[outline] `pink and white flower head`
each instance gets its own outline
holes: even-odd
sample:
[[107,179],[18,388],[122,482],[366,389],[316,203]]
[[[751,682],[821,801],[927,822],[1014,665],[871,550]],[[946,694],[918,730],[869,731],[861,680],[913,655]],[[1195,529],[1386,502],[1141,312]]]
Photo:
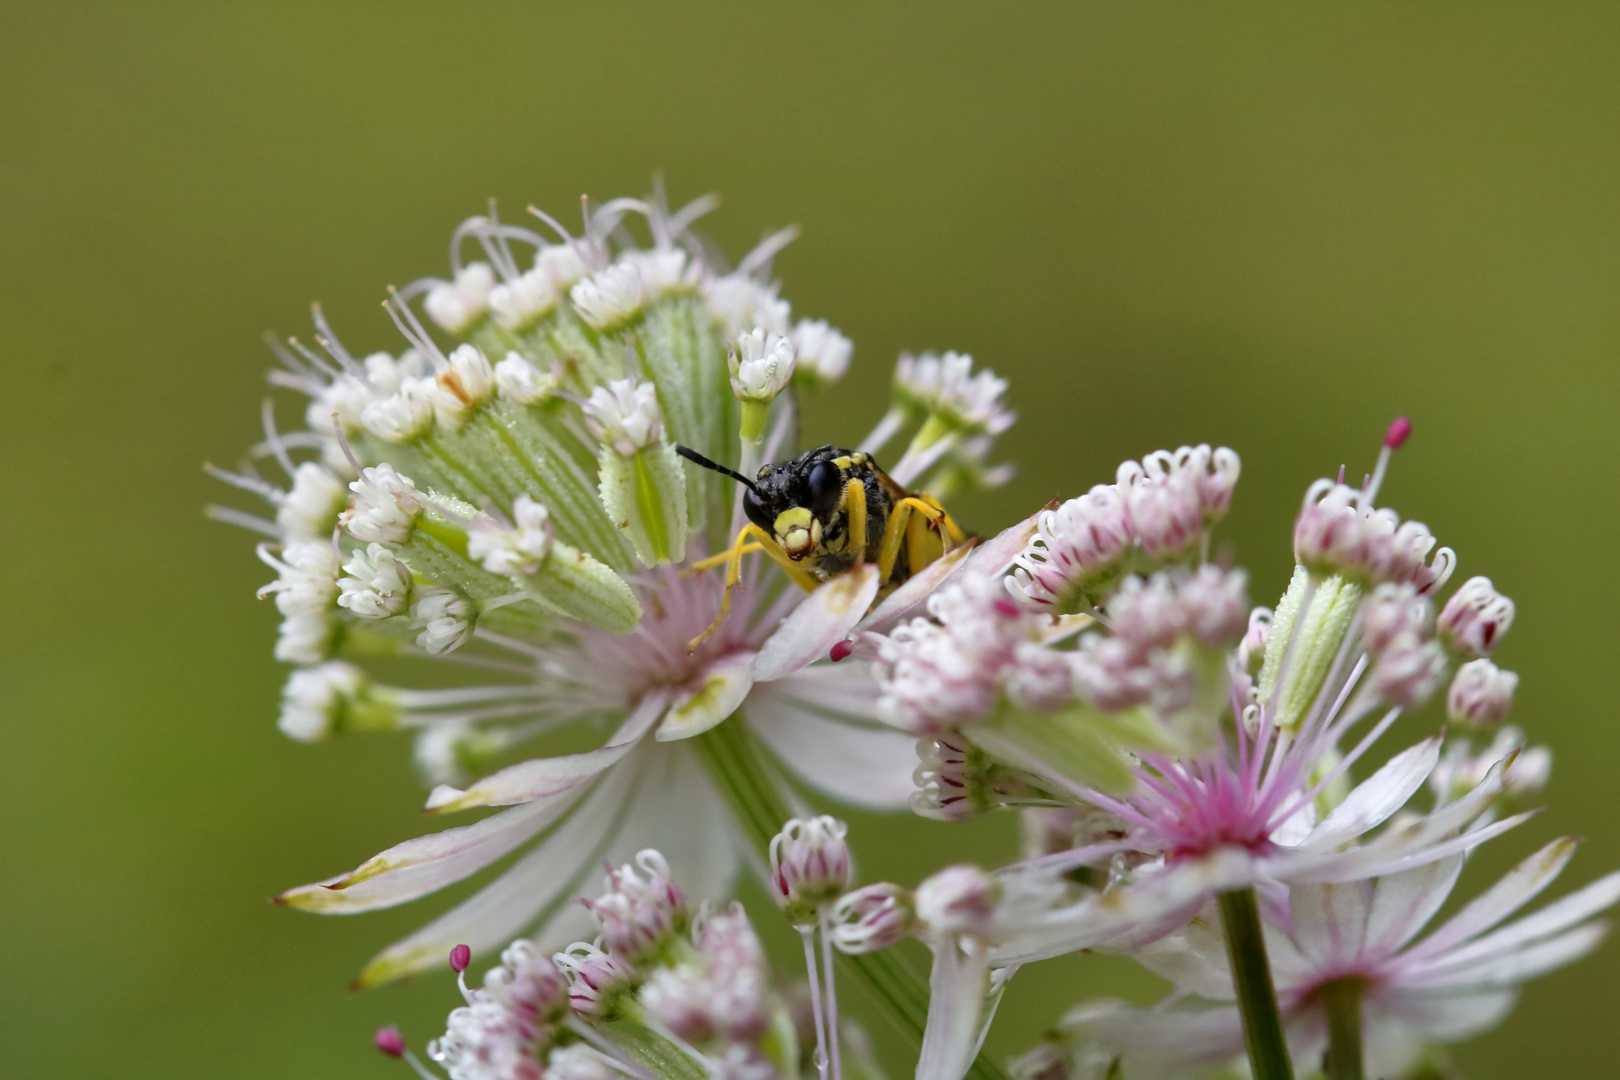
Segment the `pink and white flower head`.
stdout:
[[1422,596],[1436,592],[1449,577],[1456,563],[1451,548],[1440,547],[1429,560],[1436,541],[1424,525],[1415,521],[1402,523],[1392,509],[1371,507],[1368,493],[1324,478],[1310,486],[1295,525],[1294,547],[1297,563],[1323,575],[1339,573],[1372,584],[1387,582],[1412,584]]
[[[1572,856],[1577,842],[1567,838],[1551,842],[1424,937],[1418,936],[1449,898],[1465,859],[1459,854],[1402,872],[1334,884],[1302,885],[1289,890],[1287,913],[1278,911],[1265,928],[1266,945],[1290,1049],[1302,1076],[1318,1065],[1329,1040],[1325,1000],[1335,986],[1359,999],[1367,1076],[1405,1076],[1429,1047],[1464,1040],[1497,1025],[1514,1005],[1519,985],[1591,953],[1608,928],[1593,917],[1620,901],[1620,874],[1611,874],[1528,915],[1505,922],[1553,882]],[[1198,1076],[1241,1053],[1242,1034],[1223,940],[1211,920],[1199,919],[1177,934],[1137,954],[1143,963],[1176,983],[1177,1007],[1142,1010],[1109,1001],[1080,1007],[1064,1019],[1062,1027],[1074,1036],[1094,1040],[1121,1056],[1125,1076]]]
[[484,999],[452,1011],[448,1017],[446,1033],[429,1044],[427,1051],[430,1058],[444,1067],[451,1080],[539,1080],[545,1074],[536,1056],[535,1033],[515,1014],[494,1000]]
[[1513,601],[1498,592],[1487,577],[1475,576],[1466,581],[1449,599],[1442,610],[1437,624],[1440,637],[1449,647],[1462,656],[1475,659],[1488,657],[1512,624],[1515,613]]
[[747,1042],[763,1038],[771,1022],[770,973],[762,944],[742,907],[734,902],[726,907],[706,912],[695,927],[694,942],[705,964],[707,995],[706,1007],[708,1024],[720,1037],[736,1042]]
[[430,317],[443,329],[452,334],[462,334],[488,311],[490,295],[496,284],[496,275],[487,263],[475,262],[462,267],[456,274],[453,281],[435,283],[427,294],[423,306]]
[[669,867],[659,852],[648,849],[637,853],[635,866],[626,865],[609,873],[606,880],[607,892],[596,900],[584,902],[602,932],[602,941],[611,953],[637,965],[658,954],[672,937],[684,929],[686,918],[685,897],[671,877]]
[[1068,697],[1067,672],[1061,656],[1023,647],[1040,643],[1045,620],[1013,603],[998,579],[982,575],[958,575],[927,599],[928,618],[914,618],[878,640],[878,671],[881,689],[877,714],[892,725],[920,734],[933,735],[992,714],[1004,693],[1034,708],[1047,708]]
[[1363,645],[1369,653],[1376,655],[1383,653],[1396,641],[1405,638],[1425,640],[1431,636],[1434,623],[1433,605],[1412,584],[1387,582],[1376,587],[1369,595],[1361,610],[1361,632]]
[[1462,665],[1454,676],[1447,698],[1448,716],[1453,722],[1480,729],[1491,729],[1499,726],[1509,713],[1518,681],[1518,674],[1499,668],[1489,660],[1476,659]]
[[903,354],[897,363],[894,378],[897,396],[911,406],[939,419],[950,428],[999,434],[1011,426],[1017,416],[1006,408],[1001,398],[1010,384],[987,368],[973,372],[973,359],[969,355],[948,351],[942,355],[927,353],[917,356]]
[[501,964],[485,973],[482,991],[492,999],[537,1024],[554,1023],[561,1019],[568,1006],[568,979],[552,959],[536,948],[531,940],[518,939],[501,953]]
[[850,854],[846,842],[847,824],[826,815],[807,819],[790,819],[770,844],[770,890],[779,907],[796,923],[815,923],[819,912],[846,890],[851,872]]
[[991,933],[1001,893],[998,882],[983,870],[969,863],[945,868],[924,880],[918,887],[914,896],[915,917],[932,932],[953,934],[972,934],[983,938]]
[[604,951],[594,944],[579,942],[552,956],[553,962],[567,975],[569,1005],[577,1015],[590,1019],[610,1019],[617,1015],[623,998],[632,988],[636,978],[636,969],[624,959]]
[[1022,603],[1057,612],[1071,612],[1096,603],[1101,593],[1114,583],[1132,551],[1133,536],[1122,493],[1114,484],[1099,484],[1085,494],[1054,509],[1040,512],[1036,534],[1017,558],[1012,574],[1006,579],[1009,591]]

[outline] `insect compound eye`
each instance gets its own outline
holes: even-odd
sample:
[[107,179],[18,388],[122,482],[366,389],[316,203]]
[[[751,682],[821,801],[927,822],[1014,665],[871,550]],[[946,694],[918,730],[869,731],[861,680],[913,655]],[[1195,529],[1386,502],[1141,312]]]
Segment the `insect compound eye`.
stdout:
[[825,519],[836,507],[842,490],[842,477],[840,472],[831,462],[823,461],[815,464],[806,476],[806,484],[808,493],[807,508],[819,518]]
[[766,507],[753,490],[744,490],[743,499],[743,507],[745,514],[750,521],[764,531],[768,536],[773,534],[774,520]]

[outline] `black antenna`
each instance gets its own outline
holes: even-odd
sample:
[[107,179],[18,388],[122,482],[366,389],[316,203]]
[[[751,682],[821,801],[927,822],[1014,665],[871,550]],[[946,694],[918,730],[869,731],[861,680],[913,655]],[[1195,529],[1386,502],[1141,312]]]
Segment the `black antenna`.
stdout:
[[680,445],[676,445],[675,450],[681,456],[702,467],[733,479],[743,484],[757,496],[760,494],[755,482],[736,471],[720,464],[687,447]]

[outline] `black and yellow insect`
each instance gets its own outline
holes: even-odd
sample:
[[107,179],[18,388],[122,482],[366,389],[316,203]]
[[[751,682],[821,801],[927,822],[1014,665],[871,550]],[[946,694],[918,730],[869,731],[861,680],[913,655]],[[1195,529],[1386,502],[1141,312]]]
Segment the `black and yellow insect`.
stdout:
[[681,445],[676,452],[697,464],[743,483],[743,508],[748,520],[729,549],[692,566],[694,572],[726,564],[726,595],[717,627],[729,605],[729,592],[738,580],[741,556],[760,550],[777,562],[794,582],[807,591],[859,563],[875,563],[885,593],[963,542],[965,535],[939,502],[924,492],[909,492],[884,472],[868,454],[825,445],[783,462],[764,465],[752,480]]

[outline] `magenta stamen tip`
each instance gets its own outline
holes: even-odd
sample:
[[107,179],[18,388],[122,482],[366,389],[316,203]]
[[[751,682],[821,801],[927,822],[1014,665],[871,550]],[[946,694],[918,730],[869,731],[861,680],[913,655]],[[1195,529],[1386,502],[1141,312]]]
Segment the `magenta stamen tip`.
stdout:
[[451,951],[449,957],[450,966],[455,973],[459,974],[465,971],[469,965],[472,957],[470,946],[466,944],[458,944]]
[[841,640],[833,645],[830,650],[829,657],[832,662],[839,662],[845,659],[853,653],[853,646],[848,640]]
[[406,1043],[397,1028],[390,1026],[378,1030],[375,1037],[375,1044],[378,1050],[391,1057],[399,1058],[403,1056],[406,1050]]
[[1391,450],[1399,449],[1409,436],[1412,428],[1411,421],[1406,417],[1402,416],[1394,419],[1387,430],[1384,440],[1384,445]]

